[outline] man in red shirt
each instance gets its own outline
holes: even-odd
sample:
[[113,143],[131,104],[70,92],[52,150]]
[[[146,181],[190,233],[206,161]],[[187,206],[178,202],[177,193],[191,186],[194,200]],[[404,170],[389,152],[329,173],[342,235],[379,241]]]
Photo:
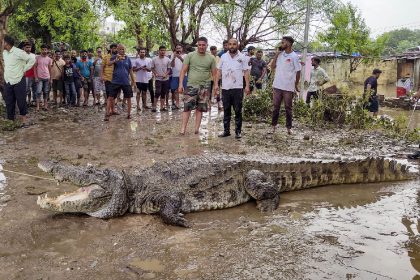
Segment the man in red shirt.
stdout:
[[[35,97],[37,86],[37,85],[35,81],[34,68],[33,66],[32,68],[25,72],[26,84],[26,90],[28,101],[28,105],[30,105],[32,99],[32,104],[35,105],[36,99],[36,95]],[[27,54],[31,55],[32,45],[29,41],[25,41],[23,45],[23,49]]]

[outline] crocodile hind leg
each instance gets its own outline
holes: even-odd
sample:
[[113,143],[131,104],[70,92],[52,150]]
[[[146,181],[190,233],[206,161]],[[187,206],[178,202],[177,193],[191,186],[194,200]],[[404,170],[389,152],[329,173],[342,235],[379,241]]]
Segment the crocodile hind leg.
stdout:
[[186,227],[190,227],[188,221],[184,218],[182,212],[181,214],[182,200],[179,195],[169,195],[160,197],[158,202],[160,209],[159,213],[163,221],[168,224],[177,226]]
[[280,198],[279,192],[271,181],[263,172],[256,170],[251,170],[246,174],[245,183],[245,188],[248,194],[252,197],[257,200],[257,208],[264,212],[274,211],[278,207]]

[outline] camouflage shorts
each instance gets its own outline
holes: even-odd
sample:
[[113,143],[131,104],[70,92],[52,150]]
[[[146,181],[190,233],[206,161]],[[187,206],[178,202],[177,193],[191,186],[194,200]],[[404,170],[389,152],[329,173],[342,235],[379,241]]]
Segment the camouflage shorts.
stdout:
[[211,89],[210,81],[208,84],[199,86],[187,86],[186,93],[185,93],[183,98],[184,106],[184,112],[188,112],[193,110],[196,109],[199,111],[203,112],[207,112],[208,110],[208,105],[210,94]]

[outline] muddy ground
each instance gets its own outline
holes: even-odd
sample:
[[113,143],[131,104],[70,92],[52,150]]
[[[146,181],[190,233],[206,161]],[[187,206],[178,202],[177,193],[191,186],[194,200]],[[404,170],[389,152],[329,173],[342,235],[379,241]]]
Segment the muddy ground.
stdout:
[[[57,185],[54,181],[35,178],[5,171],[0,173],[0,279],[420,279],[420,239],[419,235],[420,181],[384,184],[333,186],[283,194],[279,209],[269,214],[261,214],[251,202],[236,208],[186,215],[194,227],[186,229],[164,225],[157,216],[129,215],[105,221],[82,215],[55,214],[39,209],[36,204],[36,195],[43,193],[53,195],[75,189],[72,185],[64,183]],[[216,151],[245,154],[260,153],[316,158],[343,158],[378,155],[402,159],[417,147],[388,137],[377,131],[325,130],[310,130],[297,123],[294,135],[287,136],[284,128],[274,135],[268,134],[269,125],[244,123],[243,140],[216,138],[222,127],[221,116],[215,108],[207,115],[199,135],[193,135],[192,125],[184,138],[179,136],[179,112],[158,113],[142,112],[131,120],[125,120],[124,115],[113,117],[109,123],[103,123],[103,108],[54,109],[51,113],[43,113],[33,118],[34,126],[0,135],[0,158],[4,169],[49,178],[36,168],[37,160],[45,158],[54,158],[75,164],[93,164],[98,166],[131,169],[150,165],[158,161]],[[303,140],[305,134],[310,136],[310,140]]]

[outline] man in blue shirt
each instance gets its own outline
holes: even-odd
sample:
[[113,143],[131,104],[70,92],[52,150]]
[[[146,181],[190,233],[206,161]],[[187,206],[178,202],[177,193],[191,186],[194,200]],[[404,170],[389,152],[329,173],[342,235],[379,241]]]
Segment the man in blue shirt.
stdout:
[[[124,98],[127,99],[127,108],[128,114],[127,119],[131,119],[131,99],[133,96],[133,90],[136,86],[136,82],[132,67],[131,59],[125,54],[125,45],[119,44],[117,48],[117,54],[112,56],[108,65],[114,65],[113,75],[112,80],[112,90],[108,96],[107,105],[108,109],[107,112],[114,112],[115,99],[120,91],[123,90]],[[104,121],[109,121],[109,115],[106,115]]]
[[220,57],[225,53],[227,53],[229,49],[228,48],[228,40],[224,40],[223,43],[223,50],[221,50],[218,54],[219,58]]
[[82,50],[80,60],[77,61],[76,66],[78,70],[82,77],[82,85],[84,96],[84,101],[83,106],[88,106],[89,92],[93,91],[93,80],[94,66],[92,62],[88,59],[86,50]]

